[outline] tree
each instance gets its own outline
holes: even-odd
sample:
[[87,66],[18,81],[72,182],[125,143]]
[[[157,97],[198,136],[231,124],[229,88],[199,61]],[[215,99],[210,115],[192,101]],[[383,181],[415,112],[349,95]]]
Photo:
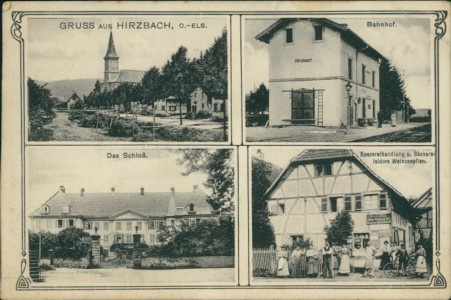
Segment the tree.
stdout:
[[162,99],[163,89],[162,85],[163,85],[162,77],[158,68],[152,66],[145,74],[142,79],[142,94],[143,100],[145,104],[152,104],[158,99]]
[[187,49],[181,45],[176,52],[171,56],[171,60],[166,63],[162,71],[162,78],[165,82],[164,89],[164,93],[166,97],[173,96],[179,101],[180,115],[180,125],[182,125],[182,104],[185,104],[188,108],[190,99],[190,95],[196,88],[193,74],[195,74],[194,66],[187,57]]
[[264,198],[265,193],[272,183],[270,178],[272,172],[271,165],[259,159],[253,158],[252,161],[252,217],[253,248],[267,248],[275,244],[274,230],[269,220],[267,203]]
[[261,113],[261,114],[268,110],[269,106],[269,91],[263,83],[261,84],[260,84],[259,88],[253,92],[251,92],[249,96],[246,100],[246,112],[249,114],[254,114]]
[[336,217],[330,222],[330,226],[325,226],[324,230],[327,235],[327,240],[328,238],[329,243],[338,244],[342,244],[347,242],[348,236],[351,236],[354,228],[354,222],[351,215],[348,211],[342,210],[341,212],[337,213]]
[[65,229],[58,233],[58,246],[56,250],[56,256],[59,257],[79,259],[82,257],[86,256],[88,251],[90,247],[90,235],[82,229],[73,227],[70,227]]
[[46,89],[46,84],[42,85],[38,85],[32,78],[28,78],[27,86],[28,84],[29,107],[30,113],[39,110],[43,110],[46,112],[51,112],[54,104],[51,98],[52,97],[51,92],[47,87]]
[[234,207],[232,200],[234,193],[234,168],[232,164],[232,150],[228,149],[218,149],[214,150],[208,149],[184,149],[182,150],[178,150],[182,157],[177,160],[177,164],[185,166],[185,170],[182,174],[186,176],[195,172],[202,172],[208,175],[205,186],[213,191],[209,197],[208,202],[214,210],[225,211],[233,211]]

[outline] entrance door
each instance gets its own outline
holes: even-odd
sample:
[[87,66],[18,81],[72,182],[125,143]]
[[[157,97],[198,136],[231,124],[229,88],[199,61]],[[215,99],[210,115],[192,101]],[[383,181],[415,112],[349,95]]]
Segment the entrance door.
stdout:
[[292,91],[292,124],[299,124],[314,125],[315,123],[314,108],[315,104],[314,95],[314,91],[302,90],[298,91]]
[[362,118],[366,118],[366,99],[364,98],[362,98]]

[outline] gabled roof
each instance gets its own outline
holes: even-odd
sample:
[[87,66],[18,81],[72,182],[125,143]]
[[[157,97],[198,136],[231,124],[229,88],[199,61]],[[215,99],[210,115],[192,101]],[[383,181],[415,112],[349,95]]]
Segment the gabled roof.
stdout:
[[296,166],[304,164],[326,161],[337,161],[349,159],[359,165],[364,171],[368,175],[390,193],[397,198],[393,201],[392,201],[395,211],[402,213],[411,218],[412,207],[409,202],[401,193],[375,173],[351,150],[347,149],[309,149],[302,152],[291,160],[289,164],[279,176],[269,189],[265,192],[265,199],[276,189],[279,184],[289,173],[290,169]]
[[415,200],[411,202],[412,207],[416,209],[422,210],[424,209],[429,210],[427,209],[432,209],[432,188],[430,188],[426,191],[419,197]]
[[[49,206],[50,210],[49,214],[42,214],[40,208],[34,211],[30,216],[81,216],[87,218],[112,218],[120,215],[126,212],[135,212],[147,217],[158,217],[173,216],[173,213],[167,214],[173,211],[170,207],[171,192],[147,192],[142,195],[139,192],[135,193],[85,193],[82,197],[80,193],[66,193],[59,191],[43,204]],[[177,207],[182,207],[186,208],[191,203],[195,204],[196,214],[210,214],[212,209],[207,202],[208,197],[202,190],[196,189],[190,192],[175,192],[173,198]],[[64,215],[63,210],[64,206],[70,206],[70,213]]]
[[107,52],[104,58],[119,58],[116,53],[112,32],[110,32],[109,42],[108,45]]
[[366,42],[354,32],[344,24],[340,24],[325,18],[281,18],[273,24],[260,33],[254,38],[268,44],[276,32],[285,27],[291,24],[301,20],[305,20],[321,24],[340,33],[343,40],[349,44],[362,51],[362,52],[375,59],[385,59],[384,56]]
[[145,73],[145,71],[135,70],[120,70],[119,73],[118,77],[116,80],[117,82],[124,83],[140,83]]

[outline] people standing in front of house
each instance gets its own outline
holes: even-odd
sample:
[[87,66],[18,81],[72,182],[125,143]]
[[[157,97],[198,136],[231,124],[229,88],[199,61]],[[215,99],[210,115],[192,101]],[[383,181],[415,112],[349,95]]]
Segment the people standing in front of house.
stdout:
[[306,254],[307,250],[305,248],[301,248],[300,263],[300,267],[301,277],[304,278],[307,276],[307,258]]
[[299,245],[298,244],[292,252],[291,257],[291,276],[297,278],[298,278],[302,277],[301,270],[301,257],[302,251]]
[[396,254],[396,258],[397,256],[399,263],[398,268],[398,272],[399,274],[399,270],[405,271],[408,264],[408,262],[409,256],[407,251],[405,248],[404,244],[401,244],[401,246],[398,250]]
[[392,251],[389,245],[388,241],[384,241],[384,244],[381,250],[382,250],[381,261],[379,269],[382,270],[383,270],[386,264],[390,263],[390,259],[391,251]]
[[383,112],[381,109],[377,114],[378,124],[378,128],[382,128],[383,118],[384,113]]
[[287,252],[285,247],[282,247],[280,251],[278,253],[278,261],[277,276],[280,277],[285,278],[289,276],[288,257],[288,252]]
[[338,274],[341,275],[345,276],[349,276],[350,270],[350,251],[346,245],[344,244],[343,244],[341,249],[339,250],[341,254],[341,258],[339,268]]
[[421,244],[419,244],[418,247],[419,247],[417,251],[414,254],[416,258],[416,261],[415,272],[417,276],[422,278],[424,273],[427,273],[426,256],[426,252],[424,248],[423,248]]
[[328,242],[326,242],[325,246],[322,251],[323,259],[323,278],[333,278],[332,266],[332,262],[333,250],[330,246]]
[[392,250],[391,253],[391,258],[392,262],[395,262],[396,256],[397,253],[400,248],[397,244],[396,242],[393,242],[391,249]]
[[308,268],[307,273],[308,277],[310,277],[314,278],[318,276],[318,253],[316,249],[315,250],[313,245],[310,245],[309,251],[308,249],[307,252],[307,260]]
[[397,115],[395,111],[393,111],[391,115],[391,125],[392,127],[396,127],[397,125]]
[[365,248],[365,271],[363,277],[367,277],[373,278],[374,276],[374,257],[377,251],[371,244],[371,242],[368,242]]

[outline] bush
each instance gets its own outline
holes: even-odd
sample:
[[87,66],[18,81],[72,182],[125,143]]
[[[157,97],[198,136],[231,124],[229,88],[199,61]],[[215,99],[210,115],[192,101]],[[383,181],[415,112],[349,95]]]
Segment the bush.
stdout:
[[140,133],[133,136],[132,141],[137,142],[143,142],[154,141],[154,135],[150,133]]
[[139,126],[133,124],[132,122],[124,120],[118,120],[114,122],[113,122],[112,126],[109,128],[108,133],[110,136],[117,137],[129,137],[133,136],[133,133],[138,134],[139,132]]
[[247,115],[246,118],[246,126],[264,126],[269,119],[269,115],[267,114],[259,114],[255,115]]
[[207,112],[209,111],[204,111],[202,110],[198,112],[197,112],[194,117],[196,119],[206,119],[211,117],[211,113]]
[[39,270],[41,271],[45,271],[54,270],[54,269],[51,265],[47,264],[42,264],[39,266]]

